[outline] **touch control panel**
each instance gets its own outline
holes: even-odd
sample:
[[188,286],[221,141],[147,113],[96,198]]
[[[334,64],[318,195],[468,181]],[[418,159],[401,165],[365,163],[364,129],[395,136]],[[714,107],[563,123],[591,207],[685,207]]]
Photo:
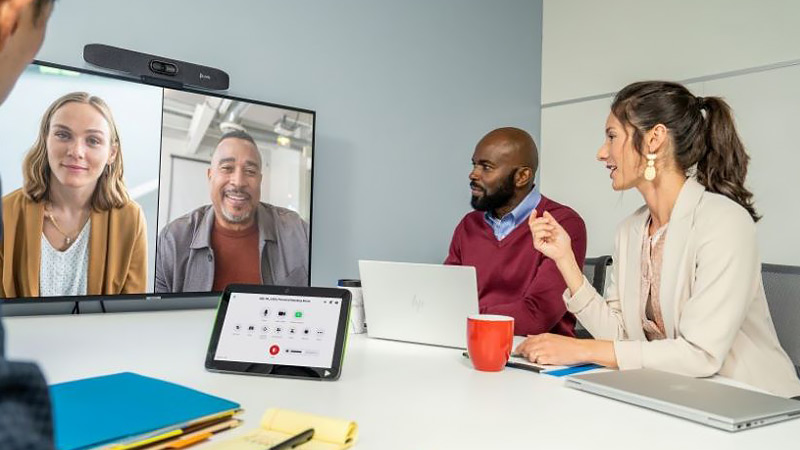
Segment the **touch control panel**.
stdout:
[[332,366],[341,302],[341,298],[326,298],[247,293],[232,293],[219,338],[215,359],[221,361],[244,361],[256,363],[327,368]]

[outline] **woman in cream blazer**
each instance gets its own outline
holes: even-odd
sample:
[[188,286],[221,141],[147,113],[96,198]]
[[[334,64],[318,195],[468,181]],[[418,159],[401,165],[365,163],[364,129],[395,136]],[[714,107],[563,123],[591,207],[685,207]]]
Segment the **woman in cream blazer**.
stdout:
[[663,82],[632,83],[616,95],[606,126],[606,140],[597,155],[610,171],[614,190],[637,188],[647,204],[626,219],[617,231],[610,282],[604,299],[584,277],[571,252],[568,235],[551,216],[536,217],[535,211],[530,220],[535,248],[555,261],[568,286],[564,297],[567,307],[596,339],[582,340],[547,334],[529,337],[516,350],[534,362],[564,364],[588,361],[622,369],[649,368],[698,377],[721,375],[784,397],[800,396],[800,384],[794,366],[780,345],[769,312],[762,283],[755,225],[758,218],[749,192],[744,186],[748,157],[736,133],[728,105],[722,99],[694,97],[683,85]]

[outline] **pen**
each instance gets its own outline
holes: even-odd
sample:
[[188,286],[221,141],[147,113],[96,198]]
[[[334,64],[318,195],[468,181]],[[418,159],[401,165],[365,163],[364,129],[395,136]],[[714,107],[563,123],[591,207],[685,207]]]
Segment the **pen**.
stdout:
[[506,364],[507,367],[510,367],[525,370],[531,371],[536,373],[540,373],[542,370],[542,368],[526,364],[508,361]]
[[[531,371],[537,373],[542,373],[543,368],[532,365],[521,363],[513,362],[508,360],[505,365],[507,367],[516,368],[518,369]],[[468,352],[463,352],[462,355],[469,359],[469,355]]]
[[290,449],[298,446],[307,442],[313,438],[314,432],[314,428],[310,428],[286,440],[272,446],[265,450],[277,450]]

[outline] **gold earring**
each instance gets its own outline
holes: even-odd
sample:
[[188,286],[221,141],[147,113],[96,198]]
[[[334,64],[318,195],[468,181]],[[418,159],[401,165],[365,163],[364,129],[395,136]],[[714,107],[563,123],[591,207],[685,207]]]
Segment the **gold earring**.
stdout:
[[654,180],[656,176],[656,170],[654,164],[656,157],[656,153],[649,153],[646,155],[647,161],[647,166],[644,172],[644,176],[645,180],[650,181]]

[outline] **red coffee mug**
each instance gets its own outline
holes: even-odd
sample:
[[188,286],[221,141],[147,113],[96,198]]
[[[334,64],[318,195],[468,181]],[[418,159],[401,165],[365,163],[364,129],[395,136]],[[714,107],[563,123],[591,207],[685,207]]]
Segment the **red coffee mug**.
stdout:
[[480,314],[467,317],[467,344],[469,356],[475,369],[482,371],[490,371],[494,372],[503,370],[510,356],[513,343],[514,321],[513,317],[498,315],[486,315]]

